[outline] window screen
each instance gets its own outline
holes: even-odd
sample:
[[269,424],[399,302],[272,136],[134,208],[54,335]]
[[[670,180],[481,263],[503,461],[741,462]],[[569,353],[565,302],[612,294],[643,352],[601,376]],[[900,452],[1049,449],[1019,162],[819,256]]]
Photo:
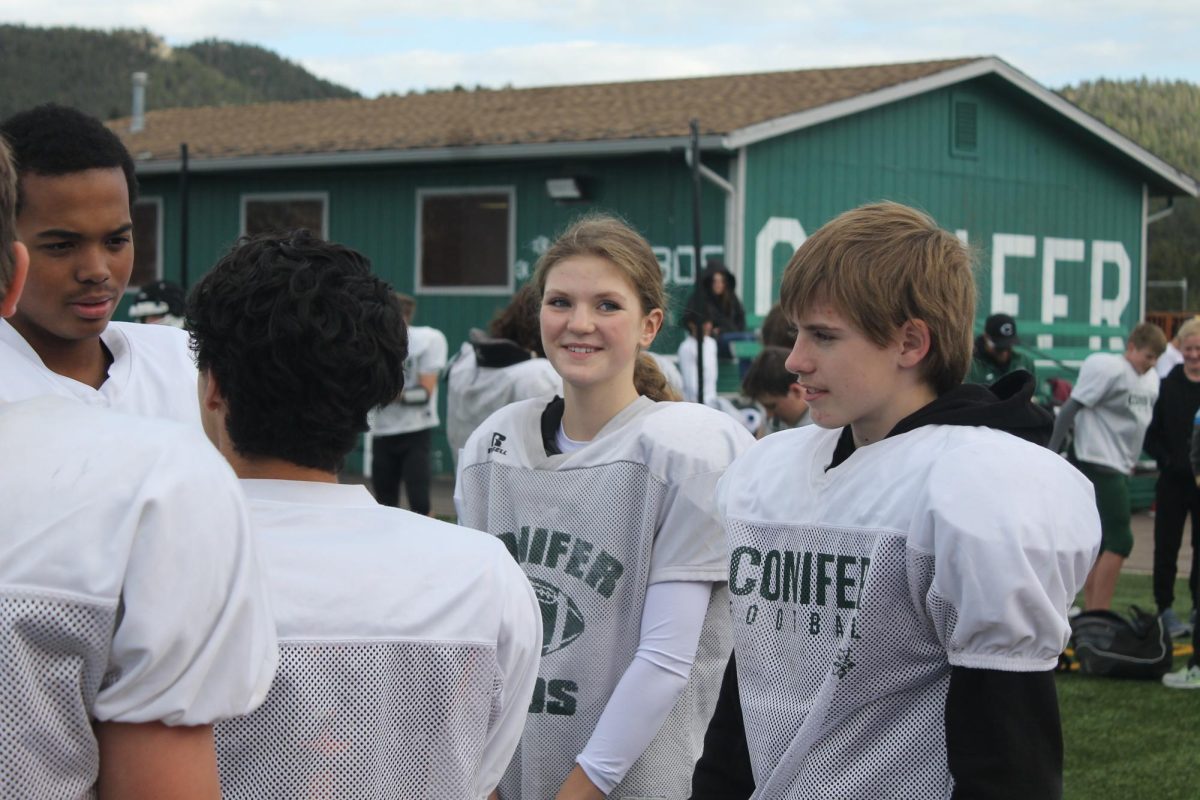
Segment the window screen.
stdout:
[[134,255],[134,265],[129,284],[129,289],[135,289],[143,285],[155,282],[161,278],[161,253],[160,230],[161,202],[156,199],[144,199],[136,202],[132,209]]
[[476,287],[508,288],[510,284],[509,272],[510,246],[509,240],[512,199],[508,192],[429,194],[421,196],[420,254],[420,284],[425,289]]
[[281,197],[279,198],[244,198],[245,218],[244,234],[251,235],[268,232],[275,233],[285,233],[303,227],[319,238],[326,238],[324,226],[325,202],[323,198],[293,198]]

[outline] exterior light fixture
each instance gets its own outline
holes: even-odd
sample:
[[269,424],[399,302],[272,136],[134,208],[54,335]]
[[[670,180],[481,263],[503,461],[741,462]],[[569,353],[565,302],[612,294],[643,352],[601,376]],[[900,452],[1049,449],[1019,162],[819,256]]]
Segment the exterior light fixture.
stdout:
[[546,189],[549,197],[557,201],[576,201],[584,199],[583,191],[577,178],[571,177],[565,178],[551,178],[546,181]]

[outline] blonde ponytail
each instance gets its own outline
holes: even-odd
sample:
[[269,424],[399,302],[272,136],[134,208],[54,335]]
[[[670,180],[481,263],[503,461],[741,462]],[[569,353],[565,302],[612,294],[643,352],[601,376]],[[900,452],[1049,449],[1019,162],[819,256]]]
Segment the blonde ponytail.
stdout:
[[633,380],[635,388],[638,393],[656,402],[667,401],[678,401],[682,399],[669,384],[665,376],[652,356],[645,352],[640,352],[635,365]]

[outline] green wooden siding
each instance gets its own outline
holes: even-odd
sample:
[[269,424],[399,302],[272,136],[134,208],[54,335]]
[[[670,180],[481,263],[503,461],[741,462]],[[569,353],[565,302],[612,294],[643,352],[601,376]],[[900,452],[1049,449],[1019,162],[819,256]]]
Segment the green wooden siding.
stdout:
[[[329,196],[329,237],[366,253],[372,260],[378,273],[401,291],[413,292],[415,280],[417,190],[429,188],[513,187],[516,199],[515,267],[519,277],[535,265],[539,240],[548,241],[576,216],[593,209],[617,212],[635,225],[657,249],[674,253],[692,245],[691,184],[682,155],[595,159],[572,163],[545,161],[375,168],[271,171],[221,174],[192,173],[189,191],[189,278],[194,283],[239,235],[240,196],[251,193],[324,192]],[[452,345],[464,341],[469,327],[484,325],[507,298],[487,295],[438,294],[429,290],[418,295],[418,322],[443,329]],[[179,279],[179,212],[176,176],[153,176],[142,179],[142,195],[164,198],[164,273],[169,279]],[[725,197],[717,188],[704,184],[704,246],[724,247]],[[587,203],[555,203],[546,196],[545,180],[568,175],[582,177],[590,190]],[[677,320],[690,287],[672,286],[672,316]],[[666,330],[655,350],[672,351],[680,339],[674,330]],[[706,163],[721,173],[727,172],[729,159],[706,157]]]
[[[780,275],[794,248],[781,242],[760,265],[755,246],[769,219],[798,222],[808,235],[837,214],[866,202],[887,198],[926,209],[946,230],[964,230],[979,255],[980,319],[992,311],[997,300],[1020,320],[1094,323],[1092,299],[1093,257],[1127,256],[1131,270],[1126,287],[1130,296],[1115,324],[1128,328],[1137,322],[1141,300],[1142,181],[1118,158],[1086,140],[1062,120],[999,81],[986,78],[934,92],[750,146],[747,150],[744,299],[749,309],[755,307],[755,269],[771,269],[771,301],[777,300]],[[1032,237],[1033,255],[1005,258],[1003,293],[1014,297],[993,297],[992,246],[996,236]],[[970,156],[955,155],[952,124],[955,100],[977,101],[976,147]],[[1043,302],[1043,263],[1048,251],[1060,252],[1053,283],[1054,293],[1066,297],[1066,314]],[[1103,299],[1117,297],[1119,266],[1106,261],[1100,269]],[[1029,239],[999,241],[1029,247]],[[1082,261],[1064,260],[1073,255],[1082,247]],[[1065,338],[1054,345],[1075,344]]]
[[[531,273],[539,252],[571,220],[591,209],[620,213],[647,237],[662,260],[671,264],[680,259],[689,264],[692,241],[691,178],[681,152],[666,155],[579,160],[407,165],[346,169],[282,170],[220,174],[192,173],[189,177],[189,283],[195,283],[239,236],[241,196],[248,193],[321,192],[328,194],[328,237],[355,248],[370,257],[378,274],[400,291],[413,293],[415,282],[417,197],[418,189],[512,187],[515,198],[515,271],[518,286]],[[483,294],[449,294],[426,291],[418,294],[417,324],[433,326],[446,333],[452,355],[457,352],[471,327],[485,327],[496,311],[505,305],[509,297]],[[163,197],[164,276],[177,281],[180,277],[178,176],[143,177],[142,195]],[[706,182],[703,191],[703,229],[705,246],[723,249],[725,232],[725,194]],[[682,340],[678,322],[692,286],[670,283],[671,315],[653,349],[671,354]],[[588,191],[587,203],[557,203],[546,196],[546,179],[569,176],[581,178]],[[727,174],[730,158],[705,156],[705,163],[720,174]],[[448,470],[451,462],[441,434],[434,465]]]
[[[1138,320],[1142,287],[1142,177],[1125,161],[999,78],[985,77],[754,144],[745,151],[743,274],[739,292],[750,314],[777,299],[781,272],[799,240],[842,211],[873,200],[891,199],[924,208],[948,230],[962,231],[979,255],[979,318],[1001,308],[1028,322],[1094,325],[1100,305],[1127,293],[1113,323],[1128,329]],[[692,230],[690,174],[681,152],[642,156],[432,164],[192,174],[190,179],[189,280],[194,283],[239,235],[241,196],[256,193],[326,193],[329,236],[370,256],[378,273],[401,291],[413,292],[415,279],[417,195],[419,189],[511,187],[515,201],[514,273],[518,284],[529,275],[541,249],[573,218],[593,208],[618,212],[646,235],[673,280],[678,266],[687,267],[688,281],[671,281],[672,315],[654,349],[673,353],[681,338],[678,321],[690,290]],[[454,354],[472,326],[484,327],[507,296],[420,292],[417,322],[444,330]],[[145,176],[141,193],[163,198],[163,257],[165,277],[180,278],[178,176]],[[705,181],[703,208],[704,244],[715,252],[724,250],[726,196]],[[570,176],[583,180],[587,202],[563,204],[546,197],[545,180]],[[705,154],[704,163],[728,178],[734,162],[729,155]],[[997,282],[992,253],[997,244],[1012,250],[1003,261],[1004,284]],[[1058,335],[1039,344],[1086,345],[1088,340]],[[441,434],[435,464],[447,470],[451,462]],[[1044,281],[1047,262],[1056,270],[1053,282]],[[760,273],[766,277],[764,293],[755,286]],[[1118,262],[1124,259],[1129,270],[1123,277]]]

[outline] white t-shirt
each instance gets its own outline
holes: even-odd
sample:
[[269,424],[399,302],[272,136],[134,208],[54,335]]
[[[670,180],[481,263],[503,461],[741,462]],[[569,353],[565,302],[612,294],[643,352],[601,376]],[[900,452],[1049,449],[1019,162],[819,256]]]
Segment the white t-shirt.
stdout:
[[1182,353],[1173,343],[1169,341],[1164,352],[1158,359],[1155,364],[1155,370],[1161,379],[1165,379],[1174,367],[1184,361]]
[[[404,364],[404,384],[406,393],[420,386],[419,375],[440,373],[446,365],[448,346],[445,336],[439,330],[426,326],[409,326],[408,331],[408,355]],[[375,437],[413,432],[435,427],[440,423],[437,408],[437,385],[422,404],[410,404],[399,401],[379,407],[372,412],[370,422],[371,432]]]
[[200,428],[197,392],[197,370],[189,349],[188,335],[184,331],[167,326],[111,321],[100,336],[113,358],[107,378],[98,389],[51,371],[15,328],[0,319],[0,402],[11,402],[42,395],[70,397],[90,405],[139,416],[170,419]]
[[664,377],[668,385],[677,393],[680,398],[684,398],[684,381],[679,368],[676,363],[676,359],[657,353],[647,351],[649,355],[653,358]]
[[200,725],[253,710],[266,696],[278,660],[274,626],[252,543],[243,499],[231,469],[200,433],[175,423],[116,414],[57,396],[0,405],[0,641],[0,764],[0,793],[7,797],[84,797],[92,793],[100,763],[91,721]]
[[483,798],[496,786],[517,744],[536,676],[541,642],[540,613],[532,589],[501,543],[483,534],[378,504],[363,486],[277,480],[244,480],[261,561],[271,590],[281,650],[279,673],[265,704],[254,714],[219,725],[216,733],[223,794],[227,798],[306,797],[319,785],[321,797]]
[[1096,353],[1085,359],[1070,397],[1084,406],[1075,417],[1074,452],[1080,461],[1106,466],[1124,473],[1131,472],[1140,454],[1145,433],[1153,416],[1153,410],[1159,391],[1160,378],[1152,368],[1140,376],[1122,354]]
[[[684,338],[677,351],[678,370],[681,375],[683,399],[694,402],[698,398],[699,376],[697,361],[697,342],[695,337],[689,335]],[[718,368],[716,339],[707,335],[704,339],[704,400],[709,403],[718,395],[717,388]]]
[[498,535],[527,573],[542,604],[544,637],[539,686],[531,703],[520,747],[499,788],[505,800],[552,797],[585,747],[615,688],[637,651],[647,586],[665,581],[700,581],[714,584],[690,679],[661,729],[608,797],[687,799],[691,776],[715,702],[730,648],[725,579],[728,560],[714,503],[715,484],[727,465],[754,440],[729,417],[697,404],[652,402],[640,397],[610,421],[586,447],[570,453],[546,456],[540,423],[546,403],[542,398],[511,404],[492,415],[472,434],[461,454],[454,498],[463,524]]
[[562,381],[547,359],[535,358],[505,367],[479,367],[471,342],[466,342],[449,370],[447,385],[447,436],[453,453],[457,456],[471,434],[490,414],[511,403],[530,398],[543,397],[547,399],[562,392]]
[[812,798],[949,798],[953,789],[945,741],[945,704],[952,666],[1019,672],[1052,670],[1071,633],[1065,612],[1084,582],[1099,548],[1100,528],[1091,483],[1057,455],[1002,432],[979,427],[927,426],[861,448],[828,471],[840,431],[810,426],[767,436],[731,466],[716,490],[731,553],[729,583],[739,685],[757,799],[774,800]]

